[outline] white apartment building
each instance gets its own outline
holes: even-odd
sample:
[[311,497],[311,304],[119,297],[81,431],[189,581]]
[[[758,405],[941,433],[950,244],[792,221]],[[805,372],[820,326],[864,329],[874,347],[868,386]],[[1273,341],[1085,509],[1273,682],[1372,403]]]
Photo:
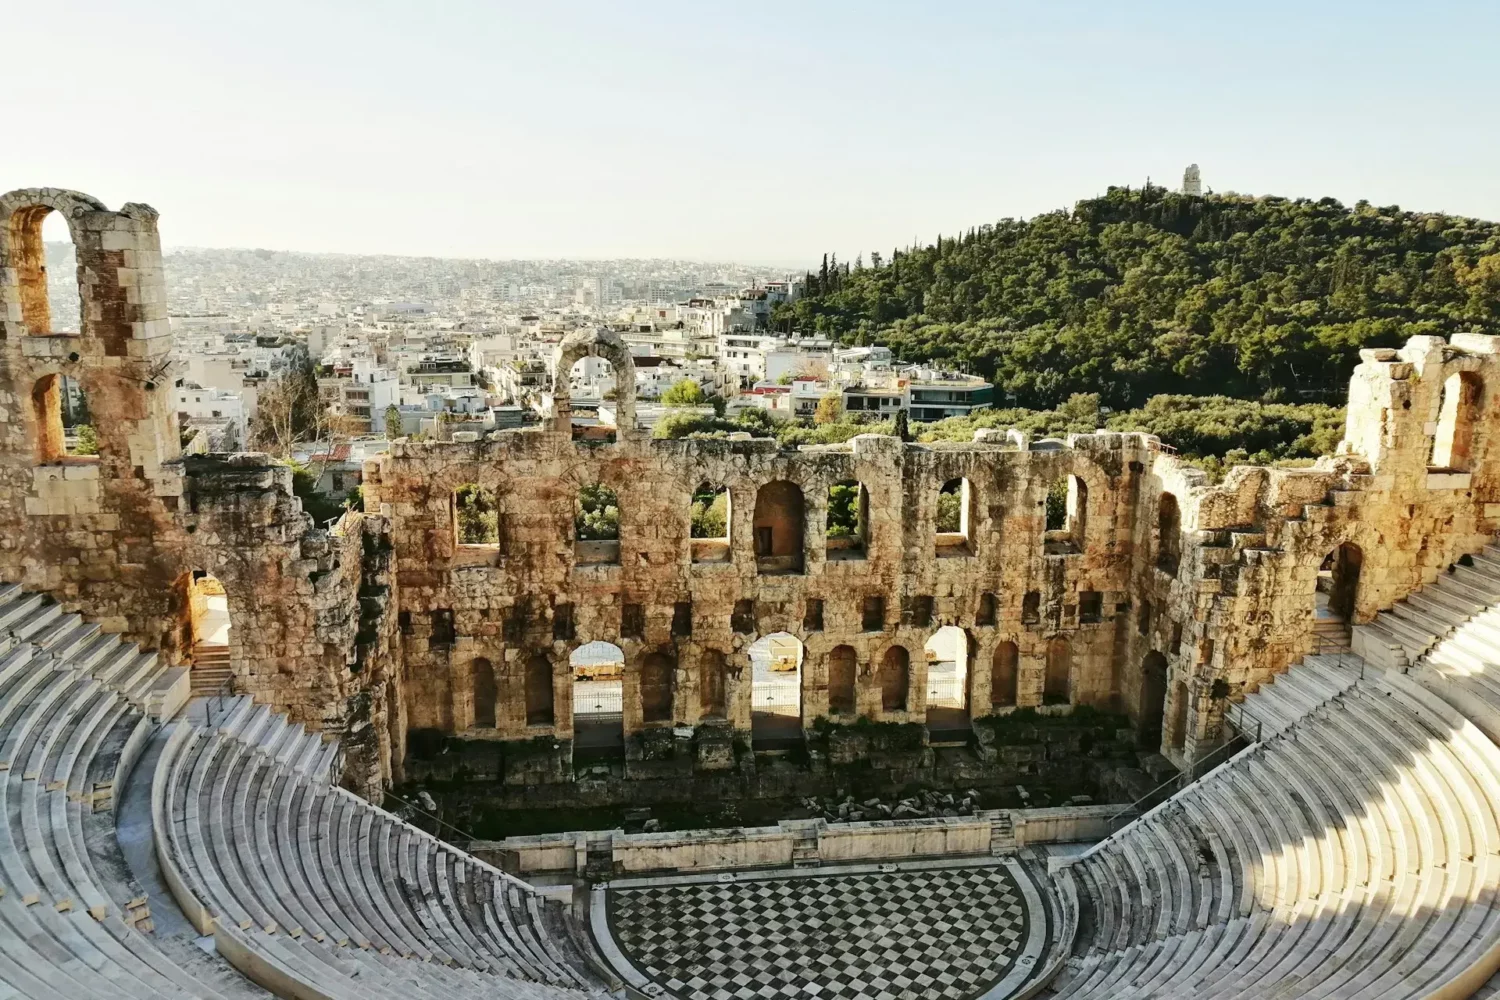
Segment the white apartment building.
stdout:
[[247,447],[249,415],[242,394],[229,392],[216,388],[206,388],[185,380],[176,389],[178,410],[192,420],[227,420],[232,428],[233,440],[242,448]]

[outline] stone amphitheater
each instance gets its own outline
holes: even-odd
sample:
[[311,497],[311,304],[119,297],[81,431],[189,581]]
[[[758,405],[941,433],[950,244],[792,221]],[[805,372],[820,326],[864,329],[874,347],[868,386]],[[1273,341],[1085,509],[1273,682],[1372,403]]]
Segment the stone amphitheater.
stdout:
[[[631,356],[608,331],[578,332],[560,345],[554,413],[545,426],[460,442],[399,442],[365,469],[366,511],[317,527],[292,494],[289,470],[257,454],[183,456],[176,421],[157,213],[136,203],[114,211],[78,192],[33,188],[0,196],[0,971],[0,997],[698,997],[1456,998],[1500,995],[1500,491],[1499,343],[1487,336],[1415,337],[1400,349],[1366,349],[1350,383],[1346,432],[1337,452],[1304,469],[1237,468],[1216,485],[1149,435],[1097,433],[1056,441],[982,431],[972,443],[922,445],[870,434],[843,445],[780,451],[773,441],[655,441],[635,433],[627,399],[614,440],[576,434],[565,377],[572,360],[601,355],[629,380]],[[491,741],[507,753],[505,780],[532,787],[575,780],[574,652],[588,643],[614,642],[622,662],[619,726],[628,742],[668,732],[687,775],[753,766],[757,727],[753,644],[781,634],[798,650],[791,735],[862,720],[933,727],[924,643],[950,626],[965,635],[962,709],[969,718],[1090,706],[1118,711],[1179,773],[1159,794],[1091,824],[1061,810],[985,810],[973,816],[847,824],[812,821],[702,835],[572,836],[465,852],[375,805],[403,774],[411,730]],[[81,331],[52,330],[40,224],[50,211],[67,219],[77,249]],[[620,538],[606,543],[574,536],[574,497],[592,483],[619,495]],[[73,382],[87,393],[100,440],[96,457],[68,453],[59,399]],[[862,535],[835,545],[823,532],[830,485],[857,483]],[[474,484],[491,492],[497,530],[478,544],[456,530],[456,494]],[[692,538],[689,505],[702,483],[728,491],[726,536]],[[958,482],[961,531],[937,531],[938,497]],[[1046,497],[1067,483],[1066,522],[1048,527]]]

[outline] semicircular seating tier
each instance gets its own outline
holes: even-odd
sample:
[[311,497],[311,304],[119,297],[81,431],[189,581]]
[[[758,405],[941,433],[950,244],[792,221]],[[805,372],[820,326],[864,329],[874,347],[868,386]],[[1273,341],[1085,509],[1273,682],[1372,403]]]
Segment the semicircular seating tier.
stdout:
[[1078,910],[1073,953],[1044,995],[1073,998],[1382,998],[1492,996],[1500,979],[1488,981],[1500,963],[1500,611],[1500,555],[1493,547],[1377,618],[1372,633],[1407,639],[1415,664],[1380,670],[1353,656],[1310,657],[1244,699],[1241,727],[1261,740],[1057,872],[1072,879]]
[[492,996],[547,1000],[603,994],[578,945],[579,935],[562,904],[329,783],[325,772],[301,768],[224,731],[199,729],[182,722],[171,736],[158,762],[153,787],[153,821],[159,859],[176,899],[200,932],[214,936],[221,953],[250,978],[282,995],[454,998]]
[[131,997],[220,998],[199,969],[187,967],[161,950],[148,933],[152,917],[147,899],[100,858],[97,845],[114,841],[116,795],[156,727],[152,715],[181,697],[187,682],[182,672],[59,607],[46,596],[0,585],[0,807],[0,994],[61,1000]]

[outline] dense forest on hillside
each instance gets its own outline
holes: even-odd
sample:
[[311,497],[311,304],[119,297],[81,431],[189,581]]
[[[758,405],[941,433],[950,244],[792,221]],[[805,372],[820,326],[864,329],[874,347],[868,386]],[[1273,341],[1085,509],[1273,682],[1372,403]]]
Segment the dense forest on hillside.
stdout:
[[998,404],[1048,410],[1078,393],[1097,393],[1107,408],[1140,407],[1157,394],[1219,395],[1272,401],[1325,400],[1340,403],[1360,346],[1395,346],[1412,334],[1500,333],[1500,224],[1360,204],[1233,195],[1186,196],[1148,185],[1145,189],[1113,188],[1102,197],[1025,221],[1003,220],[927,246],[859,256],[852,264],[830,257],[808,279],[807,296],[775,313],[776,328],[831,333],[847,343],[889,345],[901,358],[959,365],[997,381]]

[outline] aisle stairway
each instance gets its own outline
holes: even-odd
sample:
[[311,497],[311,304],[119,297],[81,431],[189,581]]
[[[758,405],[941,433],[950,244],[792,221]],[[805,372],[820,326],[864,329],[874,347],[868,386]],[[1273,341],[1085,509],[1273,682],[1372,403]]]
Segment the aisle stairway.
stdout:
[[191,694],[195,697],[209,697],[227,691],[232,674],[229,646],[223,644],[200,642],[192,649]]

